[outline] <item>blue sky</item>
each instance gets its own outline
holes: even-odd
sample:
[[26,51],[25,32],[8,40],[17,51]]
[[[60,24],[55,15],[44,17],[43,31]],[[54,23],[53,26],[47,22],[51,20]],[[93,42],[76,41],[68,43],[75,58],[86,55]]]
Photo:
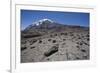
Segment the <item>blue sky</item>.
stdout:
[[70,25],[78,25],[88,27],[89,26],[89,22],[90,18],[89,20],[90,14],[88,13],[84,13],[80,12],[82,13],[78,12],[65,12],[51,11],[43,11],[29,10],[21,10],[21,29],[24,29],[25,28],[34,22],[42,19],[47,18],[59,23],[67,25],[67,24]]

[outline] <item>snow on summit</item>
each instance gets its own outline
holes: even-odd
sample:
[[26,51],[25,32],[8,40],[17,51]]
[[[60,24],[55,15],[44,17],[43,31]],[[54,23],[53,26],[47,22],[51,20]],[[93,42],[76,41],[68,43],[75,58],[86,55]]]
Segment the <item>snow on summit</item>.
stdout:
[[36,26],[40,25],[44,22],[49,21],[47,22],[53,23],[53,21],[49,19],[41,19],[41,20],[34,22],[33,21],[33,25],[38,25]]

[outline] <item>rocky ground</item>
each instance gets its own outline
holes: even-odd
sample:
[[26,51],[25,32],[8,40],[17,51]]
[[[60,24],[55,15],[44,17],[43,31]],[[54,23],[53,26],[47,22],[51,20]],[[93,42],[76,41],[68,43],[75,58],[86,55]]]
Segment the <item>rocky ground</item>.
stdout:
[[21,63],[39,62],[54,61],[66,61],[81,60],[89,60],[90,56],[88,55],[90,54],[89,51],[90,50],[89,47],[90,43],[89,45],[89,29],[88,29],[77,27],[78,28],[73,28],[65,29],[61,31],[58,31],[54,32],[41,35],[33,37],[34,36],[23,38],[21,38]]

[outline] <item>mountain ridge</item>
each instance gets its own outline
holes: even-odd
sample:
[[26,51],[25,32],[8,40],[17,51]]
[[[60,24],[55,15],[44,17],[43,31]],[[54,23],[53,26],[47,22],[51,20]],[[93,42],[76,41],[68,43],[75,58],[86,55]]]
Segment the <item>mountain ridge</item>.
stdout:
[[85,26],[74,25],[62,24],[56,22],[51,20],[51,19],[44,18],[46,19],[42,19],[34,22],[23,30],[23,31],[26,30],[30,30],[32,28],[36,29],[40,29],[44,28],[42,29],[46,28],[49,29],[50,28],[63,27],[76,27],[83,28],[81,27],[86,28]]

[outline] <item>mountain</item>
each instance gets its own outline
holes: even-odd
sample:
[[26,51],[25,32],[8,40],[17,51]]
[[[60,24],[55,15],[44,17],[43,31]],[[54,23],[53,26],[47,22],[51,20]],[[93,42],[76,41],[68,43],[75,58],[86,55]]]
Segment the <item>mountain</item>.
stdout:
[[64,25],[62,25],[53,21],[49,19],[41,19],[41,20],[34,22],[23,30],[21,35],[23,36],[21,37],[30,37],[37,36],[40,35],[38,36],[42,35],[56,31],[60,31],[58,30],[62,27],[64,27]]
[[24,31],[28,31],[34,29],[32,30],[37,29],[48,29],[57,28],[62,26],[64,26],[60,24],[53,21],[49,19],[41,19],[41,20],[34,22],[30,25],[27,27],[26,28]]
[[35,36],[33,37],[38,36],[48,34],[55,32],[60,32],[66,30],[70,30],[70,28],[75,29],[86,29],[87,31],[88,28],[80,26],[76,26],[68,25],[61,24],[49,19],[41,19],[41,20],[34,22],[23,30],[21,35],[23,36],[21,37],[31,37]]

